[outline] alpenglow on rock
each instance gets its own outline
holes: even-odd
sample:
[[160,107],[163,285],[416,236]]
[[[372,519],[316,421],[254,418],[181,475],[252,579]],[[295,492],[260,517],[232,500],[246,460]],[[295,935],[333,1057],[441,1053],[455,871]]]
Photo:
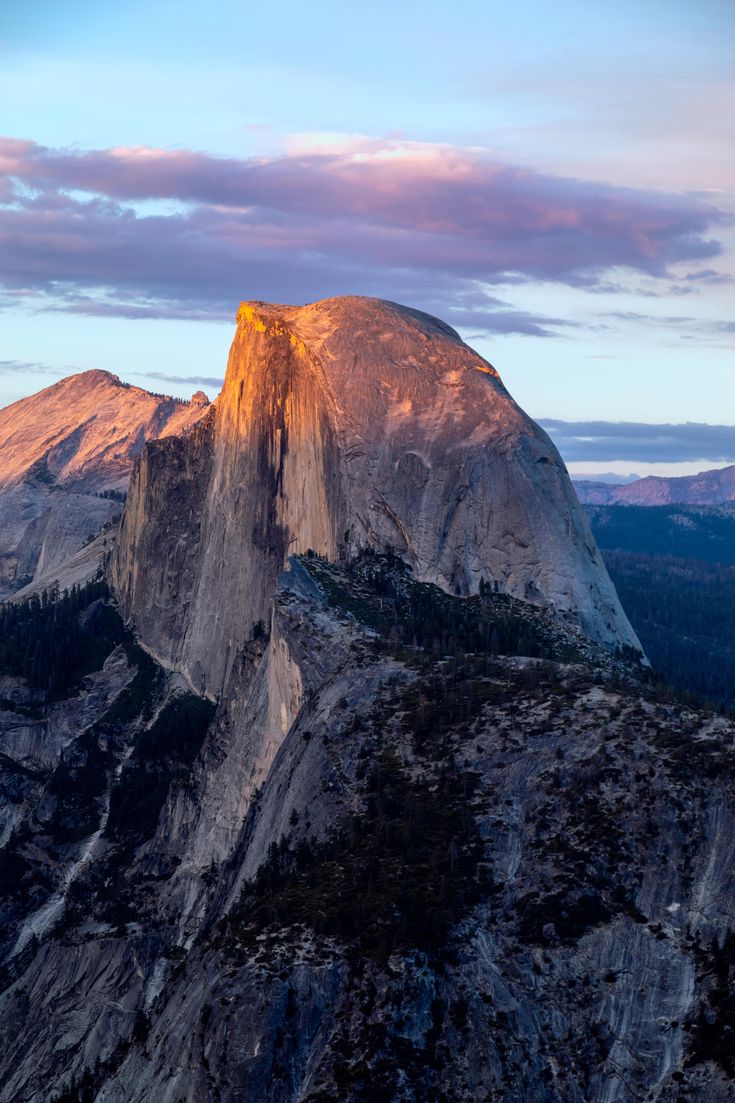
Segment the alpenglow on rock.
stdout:
[[0,599],[53,572],[80,550],[121,507],[108,493],[125,491],[134,461],[146,440],[184,432],[206,414],[207,397],[198,391],[189,404],[124,383],[108,371],[90,370],[64,379],[0,410]]
[[621,607],[562,462],[550,439],[513,401],[496,372],[447,325],[423,313],[390,302],[346,296],[301,307],[243,302],[218,407],[185,439],[168,439],[147,444],[135,471],[112,567],[112,581],[122,610],[146,646],[165,665],[182,671],[197,690],[217,697],[253,625],[268,616],[276,579],[288,556],[311,549],[331,559],[389,545],[411,565],[415,577],[459,594],[476,592],[483,580],[514,596],[546,607],[604,645],[640,647]]

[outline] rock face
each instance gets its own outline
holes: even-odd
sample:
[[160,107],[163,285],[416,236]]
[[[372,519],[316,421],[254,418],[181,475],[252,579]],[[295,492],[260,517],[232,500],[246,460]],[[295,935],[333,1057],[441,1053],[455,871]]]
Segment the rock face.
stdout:
[[[90,371],[69,377],[0,411],[0,598],[61,566],[121,508],[119,500],[127,486],[133,463],[147,439],[184,432],[204,415],[207,401],[200,391],[190,405],[122,383],[117,377],[105,371]],[[102,492],[117,493],[118,499],[98,497]]]
[[307,555],[291,561],[274,594],[270,633],[259,631],[243,651],[216,712],[142,652],[98,600],[81,611],[82,624],[107,616],[99,667],[48,701],[19,675],[0,679],[0,773],[5,811],[0,862],[0,1100],[4,1103],[91,1099],[104,1103],[313,1103],[432,1102],[563,1103],[725,1103],[733,1098],[733,922],[735,837],[732,721],[658,698],[618,661],[538,608],[493,592],[464,599],[415,581],[395,558],[366,555],[343,566]]
[[675,504],[702,506],[719,506],[735,501],[735,465],[725,468],[702,472],[692,476],[674,477],[648,476],[626,485],[606,485],[598,483],[578,482],[574,484],[581,502],[588,504],[613,504],[647,506]]
[[354,555],[361,549],[393,547],[418,577],[458,594],[476,593],[482,580],[509,594],[544,606],[607,646],[640,646],[620,606],[562,463],[547,435],[516,406],[494,370],[441,321],[395,304],[364,298],[337,298],[302,308],[243,302],[221,397],[205,428],[185,441],[169,440],[146,447],[134,474],[111,575],[121,610],[149,649],[166,665],[182,671],[196,689],[218,697],[252,625],[268,618],[271,593],[287,555],[311,549],[330,558]]

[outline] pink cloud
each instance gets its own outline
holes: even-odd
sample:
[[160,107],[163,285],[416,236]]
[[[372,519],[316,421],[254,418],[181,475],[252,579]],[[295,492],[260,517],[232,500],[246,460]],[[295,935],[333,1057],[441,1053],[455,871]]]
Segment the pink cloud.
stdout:
[[[308,299],[351,290],[406,297],[420,305],[430,288],[449,296],[474,296],[479,326],[492,323],[483,286],[511,279],[552,280],[593,287],[612,268],[630,268],[652,276],[664,276],[672,263],[705,261],[722,251],[709,234],[727,219],[714,205],[689,197],[589,183],[494,162],[482,151],[411,143],[398,139],[302,145],[276,157],[235,160],[195,152],[136,148],[84,151],[52,150],[27,141],[0,138],[0,241],[4,250],[0,278],[7,289],[32,286],[88,306],[139,297],[171,307],[189,301],[219,313],[244,296]],[[145,200],[171,200],[184,207],[170,214],[141,215],[134,205]]]

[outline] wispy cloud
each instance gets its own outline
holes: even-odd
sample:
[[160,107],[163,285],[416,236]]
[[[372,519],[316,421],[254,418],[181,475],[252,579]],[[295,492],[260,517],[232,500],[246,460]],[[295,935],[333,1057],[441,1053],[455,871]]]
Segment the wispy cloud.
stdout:
[[727,285],[733,282],[733,276],[709,268],[690,272],[684,278],[687,282],[712,285]]
[[621,461],[673,463],[702,461],[735,463],[735,426],[692,423],[676,424],[652,424],[629,422],[582,421],[570,422],[554,419],[538,419],[540,423],[551,436],[565,460],[572,462],[604,462]]
[[0,373],[6,373],[23,375],[24,374],[40,374],[60,376],[66,374],[71,374],[75,369],[69,367],[68,371],[61,370],[39,362],[31,362],[13,359],[7,359],[5,360],[0,360]]
[[185,385],[210,387],[219,391],[222,386],[224,381],[222,377],[216,377],[200,375],[179,375],[155,371],[149,371],[145,372],[135,372],[129,373],[139,377],[169,383],[175,383]]
[[[488,294],[487,285],[540,279],[593,288],[604,287],[614,270],[631,269],[651,278],[665,277],[680,262],[697,265],[719,255],[722,246],[710,235],[728,219],[713,203],[688,196],[610,186],[541,173],[492,160],[484,151],[387,139],[375,141],[355,137],[332,145],[305,141],[275,158],[223,159],[192,151],[131,148],[83,151],[50,149],[26,140],[0,139],[0,281],[7,295],[36,292],[42,304],[69,312],[130,317],[229,318],[238,299],[252,297],[307,301],[348,291],[407,300],[428,310],[435,301],[449,321],[480,332],[551,336],[570,322],[516,310]],[[169,213],[145,213],[150,200],[171,201]]]

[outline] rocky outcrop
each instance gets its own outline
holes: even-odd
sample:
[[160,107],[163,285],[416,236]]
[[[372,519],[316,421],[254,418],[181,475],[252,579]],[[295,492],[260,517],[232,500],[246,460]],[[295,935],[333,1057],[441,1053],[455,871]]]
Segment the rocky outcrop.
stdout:
[[242,655],[210,725],[197,699],[125,639],[74,695],[54,703],[33,732],[42,702],[23,684],[5,685],[3,785],[22,795],[0,868],[21,871],[1,899],[6,952],[0,986],[0,1101],[94,1098],[109,1103],[239,1102],[292,1103],[495,1099],[500,1103],[680,1103],[723,1103],[732,1098],[731,998],[734,832],[731,721],[658,697],[619,661],[535,607],[496,593],[463,599],[414,581],[395,558],[370,556],[339,566],[309,555],[293,560],[276,587],[270,640],[259,631]]
[[204,415],[209,400],[199,391],[188,404],[125,384],[109,372],[92,370],[65,379],[0,411],[0,599],[60,567],[120,511],[133,463],[147,440],[184,432]]
[[[182,671],[198,690],[218,697],[253,626],[269,617],[271,595],[287,555],[312,549],[331,558],[355,556],[362,548],[394,548],[420,578],[461,594],[476,593],[482,580],[504,592],[544,606],[607,646],[639,645],[620,606],[563,465],[548,436],[515,405],[495,371],[442,322],[394,303],[343,297],[300,308],[257,303],[242,303],[223,390],[206,434],[147,447],[134,477],[110,576],[123,613],[152,652],[165,664]],[[172,513],[164,505],[171,498],[183,504]]]

